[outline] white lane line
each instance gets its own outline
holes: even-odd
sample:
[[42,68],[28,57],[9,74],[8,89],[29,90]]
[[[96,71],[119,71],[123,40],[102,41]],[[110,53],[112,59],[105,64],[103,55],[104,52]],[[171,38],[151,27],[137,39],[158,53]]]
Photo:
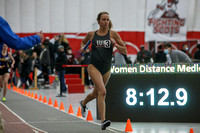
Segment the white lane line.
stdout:
[[[39,124],[52,123],[85,123],[88,121],[39,121],[35,122],[27,122],[25,123],[34,124]],[[22,124],[25,122],[4,122],[4,124]]]
[[[108,130],[109,130],[115,133],[118,133],[120,131],[121,132],[125,132],[122,130],[120,130],[116,128],[109,126],[109,127],[105,129]],[[88,122],[101,126],[101,124],[91,121],[88,121]],[[112,123],[111,122],[111,124],[112,124]],[[115,131],[114,132],[114,130],[115,130]]]
[[47,133],[49,133],[45,131],[37,128],[33,126],[28,123],[18,115],[9,108],[3,103],[0,101],[1,104],[12,113],[18,118],[25,124],[31,127],[32,128],[34,128],[31,130],[35,129],[41,132]]
[[36,133],[40,133],[36,130],[32,129],[33,132]]
[[[60,108],[56,108],[52,106],[39,101],[35,99],[28,96],[23,95],[21,94],[23,96],[34,100],[40,103],[44,103],[43,104],[58,110],[67,114],[75,117],[80,119],[85,120],[84,122],[89,122],[93,124],[101,126],[101,125],[102,124],[91,121],[85,121],[87,120],[86,119],[82,117],[78,117],[74,114],[70,114],[66,111],[62,111],[58,109]],[[120,132],[124,132],[125,131],[109,126],[111,127],[106,128],[106,130],[109,130],[115,133],[118,133],[120,130]],[[14,92],[17,94],[20,94],[20,93],[13,91]]]

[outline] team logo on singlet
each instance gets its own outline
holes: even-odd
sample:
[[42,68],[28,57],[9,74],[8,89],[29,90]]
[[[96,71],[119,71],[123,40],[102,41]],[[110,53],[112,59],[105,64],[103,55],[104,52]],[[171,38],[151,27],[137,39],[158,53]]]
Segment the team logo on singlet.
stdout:
[[99,47],[110,48],[111,44],[111,41],[109,40],[96,40],[96,47]]

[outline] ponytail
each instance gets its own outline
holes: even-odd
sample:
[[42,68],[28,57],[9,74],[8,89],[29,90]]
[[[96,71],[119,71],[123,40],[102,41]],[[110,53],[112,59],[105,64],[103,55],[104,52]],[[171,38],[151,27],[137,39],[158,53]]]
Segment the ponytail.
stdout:
[[111,20],[109,20],[109,27],[108,25],[109,29],[112,29],[113,25]]

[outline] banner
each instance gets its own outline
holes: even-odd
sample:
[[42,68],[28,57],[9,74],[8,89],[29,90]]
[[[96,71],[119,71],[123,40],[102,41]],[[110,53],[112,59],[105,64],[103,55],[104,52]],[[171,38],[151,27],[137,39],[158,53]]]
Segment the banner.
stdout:
[[186,41],[187,25],[186,21],[187,19],[187,14],[188,0],[148,0],[147,2],[146,19],[145,38],[145,42],[152,41]]
[[155,63],[151,64],[128,64],[130,65],[124,64],[126,65],[116,64],[112,65],[111,70],[111,74],[127,75],[130,74],[200,74],[200,63],[179,63],[181,64],[174,63],[170,64],[162,63]]

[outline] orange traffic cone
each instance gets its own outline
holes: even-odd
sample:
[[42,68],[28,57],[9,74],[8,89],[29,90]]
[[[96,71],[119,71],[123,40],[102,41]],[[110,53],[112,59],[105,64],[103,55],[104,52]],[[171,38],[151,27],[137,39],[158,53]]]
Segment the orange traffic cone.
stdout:
[[73,109],[71,104],[70,104],[68,112],[70,114],[74,114]]
[[47,103],[46,95],[45,97],[44,95],[43,103]]
[[60,109],[58,109],[64,111],[65,110],[63,102],[61,102],[60,107]]
[[193,128],[190,128],[190,132],[188,133],[194,133]]
[[18,94],[19,91],[19,87],[18,89],[15,85],[15,89]]
[[24,89],[22,89],[21,94],[24,95]]
[[52,107],[52,100],[50,96],[48,103],[48,105],[51,105]]
[[80,106],[78,109],[77,116],[78,117],[82,117],[81,110]]
[[19,88],[20,94],[22,94],[22,88]]
[[55,98],[54,107],[57,108],[58,108],[58,103],[56,99]]
[[92,115],[90,109],[88,112],[87,119],[85,120],[89,121],[93,121]]
[[38,100],[38,96],[36,92],[35,95],[34,99],[37,100]]
[[19,91],[19,87],[18,89],[15,85],[15,89],[18,94]]
[[21,95],[21,88],[19,88],[19,92]]
[[42,96],[40,94],[39,99],[39,101],[42,102]]
[[13,91],[16,91],[16,86],[13,86]]
[[131,124],[130,119],[128,119],[127,122],[125,130],[125,132],[133,132],[133,130]]
[[31,96],[31,98],[34,98],[34,93],[32,91]]
[[27,91],[26,89],[24,95],[27,96],[28,96]]
[[30,90],[28,93],[28,97],[31,97]]

